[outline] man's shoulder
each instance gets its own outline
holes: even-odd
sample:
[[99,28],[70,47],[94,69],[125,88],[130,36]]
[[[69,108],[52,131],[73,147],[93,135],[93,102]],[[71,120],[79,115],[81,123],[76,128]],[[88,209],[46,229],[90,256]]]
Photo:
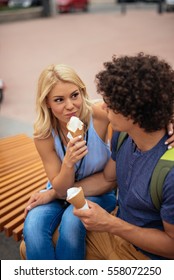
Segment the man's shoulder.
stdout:
[[111,143],[112,149],[116,150],[119,136],[120,134],[120,132],[114,131],[113,130],[112,140],[111,138]]
[[118,138],[121,132],[115,131],[113,131],[113,135],[112,138],[114,141],[118,141]]
[[121,147],[123,143],[129,136],[126,132],[120,132],[114,131],[112,139],[112,146],[114,149],[114,150],[118,151],[120,147]]

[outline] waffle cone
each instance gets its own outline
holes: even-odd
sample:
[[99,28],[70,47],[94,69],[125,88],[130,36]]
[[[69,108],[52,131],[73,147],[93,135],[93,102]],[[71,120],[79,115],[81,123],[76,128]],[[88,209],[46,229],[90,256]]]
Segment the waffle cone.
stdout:
[[67,196],[67,201],[72,204],[75,208],[79,209],[83,207],[86,203],[85,196],[84,198],[84,193],[82,187],[79,187],[79,192],[75,195],[74,196],[69,198]]
[[78,129],[74,132],[70,131],[69,131],[74,139],[76,137],[78,136],[82,136],[83,139],[84,137],[84,128],[80,129],[82,130]]

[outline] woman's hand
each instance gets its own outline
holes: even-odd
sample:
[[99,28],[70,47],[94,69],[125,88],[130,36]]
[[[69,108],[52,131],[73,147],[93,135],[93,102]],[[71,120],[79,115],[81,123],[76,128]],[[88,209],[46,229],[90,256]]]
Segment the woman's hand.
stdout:
[[30,210],[39,205],[46,204],[52,201],[57,198],[57,197],[56,193],[54,189],[50,189],[52,190],[45,190],[42,192],[37,192],[31,195],[31,196],[26,205],[24,212],[24,217],[25,219],[27,215]]
[[170,123],[167,128],[168,131],[168,135],[172,137],[169,137],[165,143],[167,146],[168,144],[168,149],[172,148],[173,146],[174,148],[174,123]]
[[81,139],[83,138],[80,136],[79,136],[72,139],[68,142],[66,153],[64,158],[63,161],[67,166],[71,168],[72,167],[88,153],[87,147],[86,145],[86,141]]

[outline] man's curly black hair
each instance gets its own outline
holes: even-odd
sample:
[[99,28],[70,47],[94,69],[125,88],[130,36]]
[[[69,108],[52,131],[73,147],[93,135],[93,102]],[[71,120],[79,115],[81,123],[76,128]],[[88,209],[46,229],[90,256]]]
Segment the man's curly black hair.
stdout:
[[114,55],[111,62],[105,62],[104,65],[105,70],[100,71],[96,76],[97,92],[102,95],[108,107],[114,111],[132,119],[136,123],[147,132],[153,132],[165,128],[169,122],[173,120],[174,104],[174,71],[170,65],[165,61],[160,59],[156,56],[146,55],[143,53],[139,53],[135,56],[127,56],[117,57]]

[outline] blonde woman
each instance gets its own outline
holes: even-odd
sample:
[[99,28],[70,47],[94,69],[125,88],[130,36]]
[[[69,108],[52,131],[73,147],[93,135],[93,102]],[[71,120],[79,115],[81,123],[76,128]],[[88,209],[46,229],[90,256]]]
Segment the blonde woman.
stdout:
[[[97,203],[110,213],[116,207],[116,199],[113,189],[115,185],[113,181],[104,184],[97,180],[91,180],[94,174],[102,171],[110,157],[110,148],[107,140],[108,122],[107,115],[100,104],[95,104],[89,100],[85,85],[77,74],[71,67],[61,64],[48,66],[41,74],[39,78],[36,102],[37,110],[37,117],[34,127],[34,140],[37,149],[43,162],[49,181],[45,192],[35,193],[30,199],[25,210],[24,237],[26,248],[26,255],[27,259],[85,259],[86,249],[85,241],[86,233],[85,227],[79,219],[73,215],[73,207],[65,201],[67,189],[73,186],[82,186],[86,197],[90,200]],[[77,137],[69,141],[67,135],[68,131],[66,125],[72,116],[79,117],[81,121],[85,124],[85,135],[84,139]],[[52,243],[52,235],[59,224],[59,238],[55,249]]]

